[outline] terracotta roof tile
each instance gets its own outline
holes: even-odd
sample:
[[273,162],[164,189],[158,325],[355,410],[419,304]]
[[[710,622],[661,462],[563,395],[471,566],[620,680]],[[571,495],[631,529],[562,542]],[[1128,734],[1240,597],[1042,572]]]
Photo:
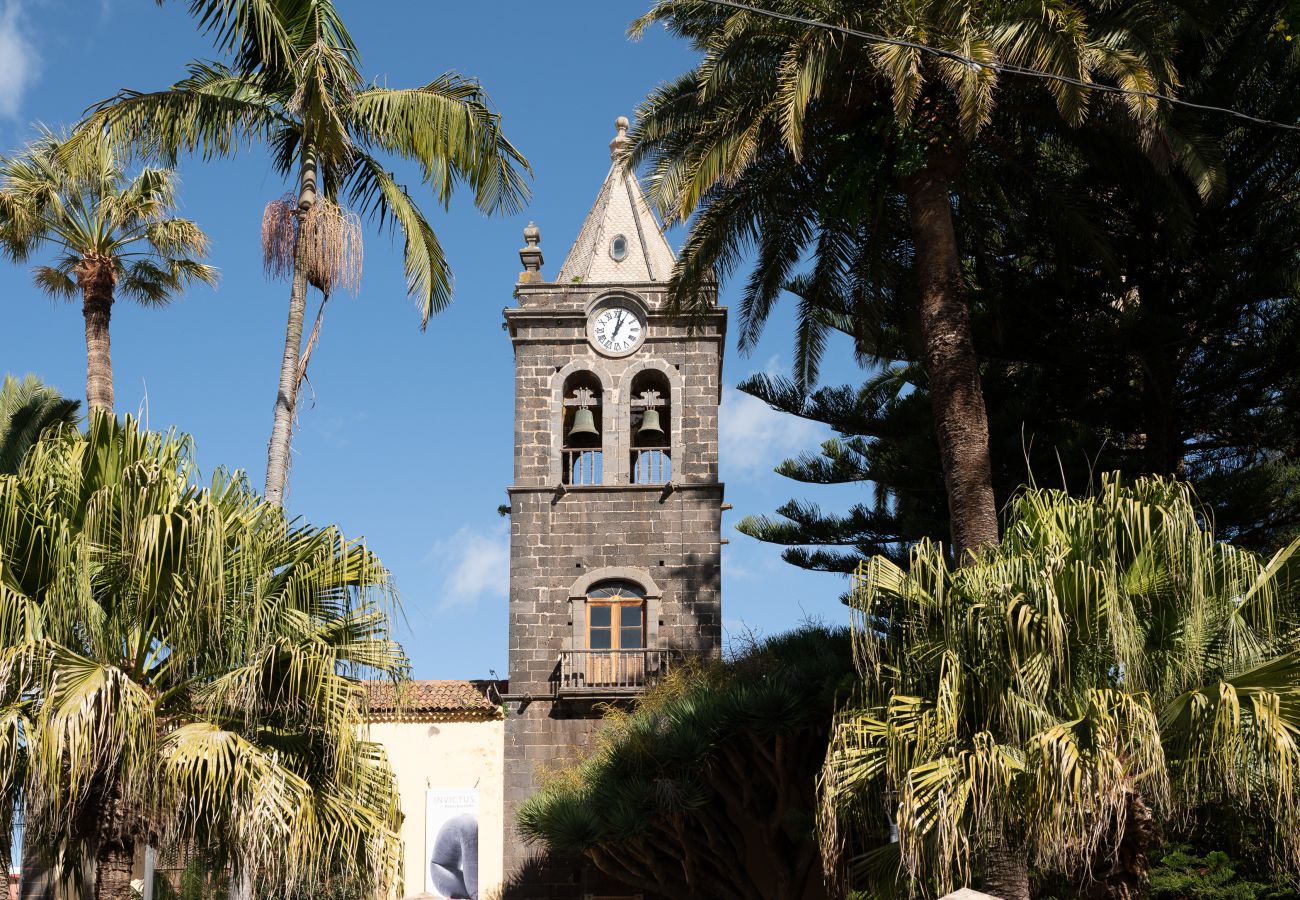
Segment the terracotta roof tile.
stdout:
[[400,684],[396,690],[391,682],[367,682],[369,714],[371,718],[384,719],[431,716],[465,716],[475,718],[493,718],[500,714],[498,703],[493,701],[504,689],[499,682],[483,680],[412,680]]

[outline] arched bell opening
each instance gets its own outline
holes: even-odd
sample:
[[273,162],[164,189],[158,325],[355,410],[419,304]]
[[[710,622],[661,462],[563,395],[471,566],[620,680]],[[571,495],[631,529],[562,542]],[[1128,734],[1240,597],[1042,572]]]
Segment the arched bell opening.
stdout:
[[599,379],[592,372],[580,371],[569,375],[564,384],[561,428],[563,437],[562,446],[562,479],[565,484],[600,484],[602,479],[603,432],[602,391]]
[[636,373],[631,386],[630,413],[631,458],[630,463],[631,482],[635,484],[662,484],[672,480],[671,441],[672,403],[671,388],[667,376],[661,371],[650,369]]

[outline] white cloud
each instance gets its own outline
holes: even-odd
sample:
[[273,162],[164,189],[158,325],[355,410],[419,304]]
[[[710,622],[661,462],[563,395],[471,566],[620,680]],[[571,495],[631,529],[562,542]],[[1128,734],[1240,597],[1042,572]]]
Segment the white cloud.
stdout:
[[788,457],[801,451],[814,449],[823,436],[823,428],[813,422],[773,410],[759,399],[729,387],[724,388],[719,418],[720,464],[730,477],[768,471]]
[[[763,576],[755,569],[753,555],[748,553],[742,554],[733,545],[723,549],[723,573],[724,589],[726,581],[763,581]],[[759,567],[764,563],[762,557],[759,561]],[[741,538],[741,541],[745,541],[749,538]]]
[[727,579],[742,580],[754,580],[756,575],[748,566],[738,561],[736,552],[730,548],[724,548],[721,555],[723,577]]
[[23,25],[22,0],[0,0],[0,117],[13,119],[18,115],[24,94],[34,78],[37,62],[36,51],[26,35]]
[[485,598],[501,598],[507,596],[509,581],[509,542],[508,530],[504,525],[489,532],[463,527],[450,537],[436,542],[430,555],[446,573],[441,590],[440,606],[472,605]]

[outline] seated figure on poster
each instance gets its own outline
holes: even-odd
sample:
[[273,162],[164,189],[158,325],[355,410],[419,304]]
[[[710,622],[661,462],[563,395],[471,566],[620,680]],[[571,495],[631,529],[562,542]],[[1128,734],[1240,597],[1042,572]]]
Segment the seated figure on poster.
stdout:
[[433,843],[430,854],[430,875],[436,895],[451,900],[478,900],[478,823],[476,817],[468,812],[449,819],[442,824]]

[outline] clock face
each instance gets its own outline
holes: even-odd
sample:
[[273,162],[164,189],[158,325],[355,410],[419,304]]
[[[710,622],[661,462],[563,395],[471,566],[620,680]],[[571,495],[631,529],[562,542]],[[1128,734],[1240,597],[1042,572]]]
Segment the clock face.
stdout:
[[645,338],[645,323],[639,312],[627,306],[614,305],[602,308],[596,311],[591,321],[590,332],[593,342],[608,354],[625,355],[637,350]]

